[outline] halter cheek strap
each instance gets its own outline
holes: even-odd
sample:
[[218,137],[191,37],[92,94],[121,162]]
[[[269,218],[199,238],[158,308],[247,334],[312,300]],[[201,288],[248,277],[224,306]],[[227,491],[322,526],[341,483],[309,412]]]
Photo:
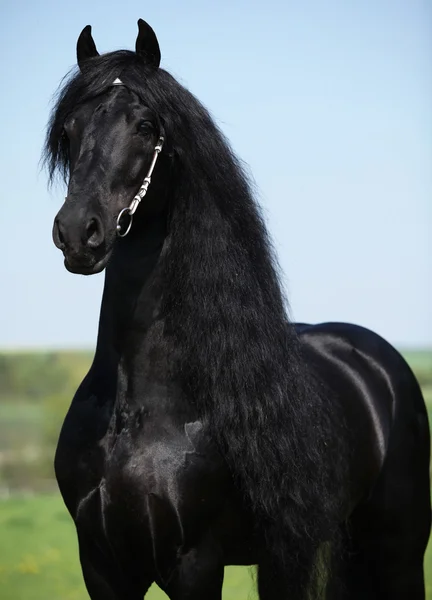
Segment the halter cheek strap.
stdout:
[[[129,232],[131,228],[133,220],[133,216],[142,200],[146,194],[151,181],[151,177],[155,167],[159,153],[162,151],[164,141],[164,137],[160,136],[154,150],[154,152],[151,164],[143,183],[128,207],[123,208],[120,212],[117,218],[117,224],[116,229],[118,237],[125,237]],[[124,232],[122,232],[122,228],[121,221],[126,214],[129,218],[129,222]],[[120,78],[116,78],[111,85],[115,86],[124,85]]]
[[[154,150],[152,161],[148,172],[140,188],[128,207],[122,209],[117,218],[117,226],[116,228],[118,237],[125,237],[129,232],[131,228],[133,220],[133,216],[142,200],[146,194],[149,186],[151,182],[151,178],[158,156],[162,149],[164,141],[164,137],[160,136]],[[121,222],[122,218],[126,213],[129,217],[129,222],[126,229],[122,234],[121,229],[122,229]]]

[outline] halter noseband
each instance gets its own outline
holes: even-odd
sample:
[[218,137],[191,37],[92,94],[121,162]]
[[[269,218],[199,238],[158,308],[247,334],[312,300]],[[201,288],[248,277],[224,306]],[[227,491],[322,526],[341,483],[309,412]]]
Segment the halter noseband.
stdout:
[[[133,220],[133,216],[142,200],[146,194],[151,181],[151,177],[157,161],[158,156],[162,149],[164,141],[164,138],[161,134],[154,149],[154,152],[151,164],[143,183],[129,205],[121,210],[117,218],[117,224],[116,229],[118,237],[125,237],[129,232],[131,228]],[[122,228],[120,221],[126,213],[129,215],[129,223],[126,229],[122,234],[121,230]],[[124,85],[122,81],[117,77],[112,84],[113,86]]]

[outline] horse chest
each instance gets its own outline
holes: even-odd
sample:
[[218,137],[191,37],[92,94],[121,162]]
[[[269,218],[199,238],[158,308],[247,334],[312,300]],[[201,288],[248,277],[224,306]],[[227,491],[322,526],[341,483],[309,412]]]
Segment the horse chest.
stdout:
[[217,513],[222,503],[226,474],[225,466],[207,438],[203,424],[199,421],[185,423],[180,426],[169,419],[144,423],[134,418],[119,431],[109,429],[102,438],[97,435],[68,439],[67,428],[60,441],[56,461],[56,472],[64,499],[76,523],[78,530],[104,543],[108,540],[127,552],[122,540],[128,540],[129,547],[144,549],[146,542],[154,535],[173,538],[173,547],[185,544],[185,536],[193,538],[197,529],[204,520]]

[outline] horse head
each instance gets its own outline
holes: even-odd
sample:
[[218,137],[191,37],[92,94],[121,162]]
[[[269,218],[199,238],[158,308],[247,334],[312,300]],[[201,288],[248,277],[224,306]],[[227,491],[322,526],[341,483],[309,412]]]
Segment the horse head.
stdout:
[[[77,59],[79,72],[66,88],[52,118],[48,144],[63,164],[68,186],[65,202],[55,218],[53,228],[53,242],[64,254],[66,268],[71,272],[89,275],[102,271],[108,263],[117,238],[127,234],[132,224],[132,218],[142,198],[149,192],[137,218],[148,218],[164,209],[163,194],[156,193],[160,185],[156,182],[150,186],[151,176],[164,141],[163,126],[156,111],[146,104],[146,100],[123,81],[120,63],[123,52],[110,53],[119,55],[119,73],[111,73],[111,81],[104,66],[106,54],[100,57],[91,34],[91,26],[86,26],[77,41]],[[136,69],[149,78],[159,68],[160,58],[159,44],[151,27],[140,18],[134,63]],[[155,180],[164,181],[162,159],[155,170]]]

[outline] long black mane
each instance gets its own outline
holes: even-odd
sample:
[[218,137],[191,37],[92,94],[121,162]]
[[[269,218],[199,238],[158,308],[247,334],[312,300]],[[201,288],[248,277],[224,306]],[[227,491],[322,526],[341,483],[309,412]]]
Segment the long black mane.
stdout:
[[295,329],[289,320],[274,258],[264,222],[243,169],[207,111],[194,96],[162,69],[149,69],[136,53],[119,51],[89,60],[83,73],[74,74],[61,91],[50,122],[46,146],[46,158],[52,177],[58,167],[65,176],[68,171],[68,150],[61,133],[65,118],[77,104],[104,92],[117,76],[159,115],[166,137],[165,151],[172,161],[173,175],[168,234],[161,260],[163,276],[162,310],[168,335],[172,336],[179,353],[178,371],[185,393],[207,419],[213,436],[267,541],[268,552],[274,560],[285,564],[294,559],[289,548],[296,548],[296,560],[306,563],[324,541],[334,538],[340,519],[347,474],[347,443],[343,420],[337,403],[329,401],[326,390],[308,372]]

